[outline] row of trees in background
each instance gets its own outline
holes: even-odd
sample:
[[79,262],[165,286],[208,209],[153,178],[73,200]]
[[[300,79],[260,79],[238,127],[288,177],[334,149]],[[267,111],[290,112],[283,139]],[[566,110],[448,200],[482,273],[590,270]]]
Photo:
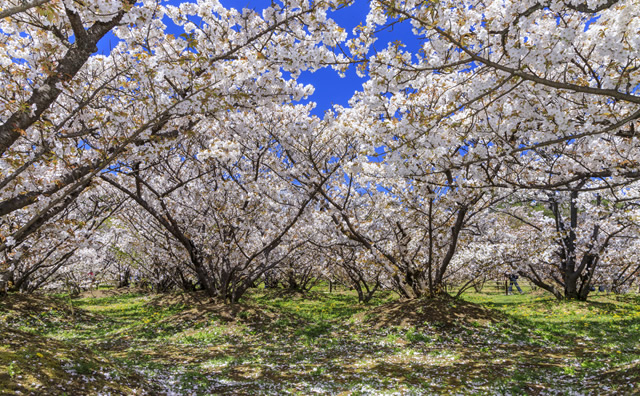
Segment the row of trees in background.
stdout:
[[[619,292],[638,281],[640,145],[638,135],[640,68],[640,5],[635,1],[580,2],[494,1],[480,5],[462,2],[371,1],[369,15],[351,36],[329,18],[350,4],[343,1],[285,1],[260,11],[227,9],[215,0],[169,7],[153,1],[136,4],[113,0],[90,6],[68,1],[52,0],[10,4],[0,11],[0,77],[2,81],[0,120],[0,283],[28,293],[46,286],[78,287],[99,277],[125,287],[132,281],[148,282],[157,290],[202,288],[213,298],[234,303],[258,283],[305,290],[321,278],[350,285],[366,303],[378,289],[392,289],[405,299],[440,295],[452,284],[462,290],[481,280],[515,272],[560,299],[586,299],[593,286],[605,284]],[[311,115],[312,106],[298,103],[314,89],[297,83],[299,72],[331,66],[340,73],[353,66],[368,79],[346,107],[336,106],[322,118]],[[374,51],[379,32],[399,24],[410,24],[419,44],[395,42]],[[111,34],[117,42],[109,55],[95,55],[97,43]],[[179,38],[167,32],[167,23],[183,30]]]

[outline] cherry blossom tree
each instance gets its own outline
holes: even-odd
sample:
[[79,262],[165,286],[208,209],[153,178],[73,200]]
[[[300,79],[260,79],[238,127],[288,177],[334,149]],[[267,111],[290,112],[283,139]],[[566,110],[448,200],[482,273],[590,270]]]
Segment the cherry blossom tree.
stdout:
[[341,279],[343,283],[354,289],[356,292],[360,303],[368,303],[373,297],[375,293],[383,287],[390,287],[391,285],[385,277],[384,266],[377,262],[370,262],[365,260],[370,259],[370,255],[359,246],[349,245],[342,245],[328,249],[333,263],[333,276],[337,279]]
[[[124,202],[107,195],[104,189],[97,186],[89,189],[82,200],[76,200],[57,216],[52,219],[53,223],[45,224],[27,238],[24,242],[10,251],[4,251],[4,258],[9,266],[9,273],[12,283],[12,290],[30,292],[57,282],[68,273],[77,271],[84,274],[80,280],[85,281],[90,271],[99,272],[99,258],[108,244],[103,239],[103,229],[106,223],[122,206]],[[78,266],[80,261],[89,261],[87,265]]]
[[[227,113],[225,120],[203,120],[194,127],[194,133],[204,139],[189,137],[156,161],[121,163],[115,175],[103,174],[101,178],[146,211],[149,219],[178,245],[190,268],[197,276],[198,282],[211,296],[234,303],[265,274],[288,262],[294,252],[306,242],[304,223],[320,191],[340,166],[342,153],[326,141],[324,122],[308,115],[309,106],[269,105],[263,109],[241,110]],[[215,129],[218,135],[209,139],[207,132]]]
[[[249,108],[269,102],[279,103],[300,99],[311,92],[311,88],[301,89],[294,79],[300,71],[332,64],[341,69],[343,60],[329,48],[344,39],[344,31],[327,18],[327,9],[341,6],[330,2],[288,2],[265,9],[261,15],[252,10],[225,9],[218,1],[203,1],[166,7],[152,0],[137,4],[115,0],[83,5],[77,2],[52,0],[10,4],[3,8],[0,26],[3,51],[1,57],[3,94],[0,121],[0,213],[2,217],[0,251],[10,251],[62,212],[77,199],[105,169],[116,166],[120,157],[150,159],[170,148],[172,139],[192,132],[194,126],[204,118],[224,117],[227,110]],[[113,34],[116,42],[109,55],[96,55],[97,45],[108,34]],[[170,34],[164,21],[176,25],[184,31],[180,38]],[[291,78],[283,78],[283,72],[290,73]]]
[[375,186],[366,191],[354,191],[349,198],[325,195],[333,210],[332,221],[346,240],[360,244],[371,254],[366,261],[383,267],[393,289],[406,298],[415,298],[427,295],[433,296],[445,293],[445,286],[450,275],[450,267],[460,247],[472,240],[470,228],[477,215],[501,198],[484,192],[468,195],[458,187],[455,191],[450,187],[435,188],[431,185],[413,180],[411,185],[398,183],[382,191],[371,191]]
[[511,230],[507,233],[494,233],[494,242],[501,247],[501,258],[505,267],[522,275],[541,288],[550,292],[559,299],[573,299],[586,300],[590,291],[595,284],[620,287],[626,282],[631,281],[639,269],[637,263],[622,258],[635,248],[638,238],[637,186],[629,186],[619,190],[605,190],[587,191],[595,182],[586,180],[563,191],[523,191],[517,194],[517,199],[502,207],[492,209],[495,228]]
[[[640,100],[636,93],[640,82],[637,31],[640,19],[635,1],[578,2],[541,1],[483,3],[392,1],[372,1],[366,23],[358,28],[360,35],[348,44],[354,58],[362,61],[360,72],[370,77],[352,102],[352,108],[371,115],[360,131],[362,151],[370,153],[382,149],[395,174],[402,174],[412,181],[432,175],[452,173],[457,184],[463,180],[475,190],[493,191],[497,188],[514,191],[529,190],[565,195],[560,206],[572,201],[574,206],[564,209],[575,214],[588,210],[577,206],[576,199],[600,189],[603,195],[623,190],[639,179],[636,131]],[[395,42],[371,55],[379,31],[398,24],[411,24],[418,43]],[[592,259],[586,257],[584,265],[564,264],[573,279],[559,295],[578,299],[580,286],[573,283]],[[564,219],[561,228],[571,241],[576,238],[578,222]],[[527,251],[529,238],[521,234],[513,248]],[[602,235],[591,223],[590,227],[594,239]],[[565,252],[570,261],[574,260],[575,253]]]
[[499,201],[509,192],[476,188],[476,182],[465,172],[434,172],[434,162],[427,157],[437,151],[442,158],[459,156],[459,147],[419,147],[424,155],[417,156],[413,150],[389,150],[381,162],[373,162],[368,155],[371,138],[388,148],[404,130],[404,123],[379,117],[379,110],[370,108],[364,100],[338,114],[332,127],[355,135],[350,144],[359,155],[342,167],[344,176],[334,178],[329,188],[321,190],[325,203],[325,227],[336,226],[343,241],[358,244],[371,255],[363,261],[380,265],[396,291],[405,298],[415,298],[425,295],[443,294],[449,266],[460,246],[470,240],[467,229],[475,217],[485,209]]

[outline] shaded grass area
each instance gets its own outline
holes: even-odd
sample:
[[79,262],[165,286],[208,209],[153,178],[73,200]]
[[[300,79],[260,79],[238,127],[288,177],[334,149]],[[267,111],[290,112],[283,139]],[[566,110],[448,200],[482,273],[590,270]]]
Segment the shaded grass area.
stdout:
[[75,339],[87,328],[99,333],[98,329],[101,318],[89,312],[75,309],[72,303],[59,298],[24,296],[16,294],[0,301],[0,394],[110,394],[128,394],[139,393],[149,387],[145,378],[130,372],[114,364],[108,357],[93,348],[90,343],[66,342],[65,338]]
[[359,305],[353,292],[328,293],[323,289],[305,294],[255,289],[241,304],[225,305],[210,302],[203,294],[152,295],[142,292],[101,291],[78,298],[12,295],[0,302],[0,394],[39,392],[44,389],[51,394],[199,394],[524,394],[633,394],[640,379],[640,300],[637,295],[618,296],[596,296],[589,302],[560,303],[539,293],[506,296],[496,293],[466,293],[462,299],[441,298],[432,300],[396,301],[390,293],[380,293],[370,305]]

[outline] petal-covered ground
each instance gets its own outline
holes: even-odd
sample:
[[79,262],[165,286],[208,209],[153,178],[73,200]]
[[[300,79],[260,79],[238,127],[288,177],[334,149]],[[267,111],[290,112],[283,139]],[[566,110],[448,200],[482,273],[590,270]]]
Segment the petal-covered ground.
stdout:
[[201,293],[158,295],[137,290],[88,292],[80,298],[12,295],[0,301],[0,394],[197,394],[567,394],[634,394],[640,381],[640,296],[594,296],[590,302],[559,303],[534,291],[522,296],[504,296],[493,293],[464,295],[464,299],[443,298],[430,300],[398,301],[383,293],[370,305],[357,305],[357,299],[350,291],[298,293],[257,290],[240,304],[225,305],[209,302]]

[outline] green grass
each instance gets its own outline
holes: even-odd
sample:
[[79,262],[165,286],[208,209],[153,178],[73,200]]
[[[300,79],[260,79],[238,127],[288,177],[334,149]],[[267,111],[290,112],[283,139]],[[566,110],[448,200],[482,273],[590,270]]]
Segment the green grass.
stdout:
[[242,303],[230,306],[209,303],[199,295],[155,295],[134,293],[72,299],[65,296],[24,298],[15,294],[0,302],[0,330],[5,337],[0,343],[0,393],[37,393],[46,387],[53,394],[85,394],[110,389],[115,393],[149,392],[156,395],[169,392],[205,394],[394,394],[552,394],[569,392],[607,394],[614,390],[622,394],[634,392],[633,384],[640,382],[640,299],[637,295],[615,296],[595,296],[588,302],[559,302],[538,292],[507,296],[499,292],[465,293],[462,301],[450,300],[388,304],[394,295],[384,292],[367,305],[358,304],[355,294],[346,290],[331,294],[319,287],[306,294],[256,289]]

